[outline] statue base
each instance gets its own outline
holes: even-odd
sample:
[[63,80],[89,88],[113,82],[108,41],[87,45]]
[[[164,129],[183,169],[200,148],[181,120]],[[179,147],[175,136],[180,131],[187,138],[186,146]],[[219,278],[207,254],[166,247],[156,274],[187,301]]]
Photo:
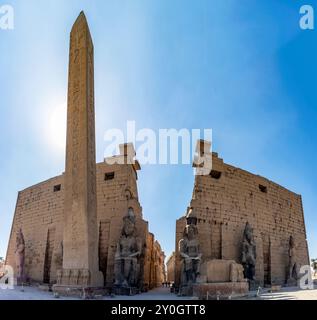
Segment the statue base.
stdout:
[[295,279],[288,279],[285,286],[290,287],[295,287],[299,286],[298,283],[299,282]]
[[58,294],[62,296],[70,296],[79,297],[85,299],[93,298],[97,295],[106,295],[106,290],[103,285],[104,283],[103,279],[103,275],[100,271],[92,272],[88,269],[68,269],[64,268],[57,271],[57,283],[53,285],[52,290],[54,294]]
[[93,299],[96,297],[94,296],[106,295],[107,291],[105,288],[101,287],[83,286],[70,285],[66,285],[54,284],[52,288],[53,293],[56,294],[56,293],[60,295],[61,296],[65,296],[78,297],[84,299]]
[[201,300],[214,300],[223,299],[240,298],[248,295],[249,290],[249,286],[248,282],[244,281],[245,282],[234,282],[212,283],[197,283],[193,285],[193,296],[197,297]]
[[40,284],[39,286],[38,284],[38,289],[41,291],[47,292],[51,292],[52,290],[52,285],[48,284]]
[[249,288],[250,291],[254,291],[259,290],[257,289],[261,286],[259,281],[255,280],[248,280],[248,284]]
[[26,276],[19,276],[21,277],[17,277],[15,283],[16,281],[16,284],[17,286],[26,285],[28,284],[28,280]]
[[190,286],[184,286],[180,287],[179,292],[179,294],[177,295],[182,296],[193,296],[193,285],[188,285]]
[[112,289],[112,293],[116,295],[132,296],[140,293],[140,290],[136,287],[128,287],[114,286]]

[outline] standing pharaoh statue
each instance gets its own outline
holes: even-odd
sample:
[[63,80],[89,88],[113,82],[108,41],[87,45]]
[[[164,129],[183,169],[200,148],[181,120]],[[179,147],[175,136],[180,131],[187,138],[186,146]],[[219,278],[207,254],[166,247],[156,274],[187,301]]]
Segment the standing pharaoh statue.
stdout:
[[242,264],[244,268],[244,277],[251,281],[255,280],[255,276],[256,254],[256,246],[254,240],[253,234],[253,230],[248,222],[247,221],[245,228],[243,237],[242,252]]
[[298,276],[297,271],[296,252],[296,246],[295,241],[293,236],[291,235],[289,239],[289,248],[288,252],[289,260],[288,282],[288,284],[292,285],[296,283]]
[[25,244],[24,237],[22,231],[22,229],[18,229],[20,230],[17,233],[16,240],[16,244],[15,257],[16,265],[17,279],[23,281],[24,275],[24,271],[25,251]]
[[196,280],[200,273],[201,256],[198,237],[197,218],[194,213],[192,209],[190,209],[186,217],[187,224],[184,230],[183,237],[179,242],[179,249],[180,255],[182,259],[181,284],[182,287],[190,286],[197,281]]
[[117,245],[115,257],[115,286],[128,288],[129,287],[137,287],[139,282],[140,274],[140,267],[139,260],[141,253],[141,244],[140,240],[136,237],[135,216],[132,208],[129,208],[127,215],[123,217],[123,226],[121,236]]

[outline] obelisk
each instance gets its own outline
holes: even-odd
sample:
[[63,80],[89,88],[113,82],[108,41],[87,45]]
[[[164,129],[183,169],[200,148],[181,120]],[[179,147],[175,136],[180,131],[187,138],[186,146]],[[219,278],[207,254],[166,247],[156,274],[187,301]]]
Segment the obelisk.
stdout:
[[69,68],[68,91],[67,118],[66,159],[64,179],[64,208],[63,241],[63,269],[58,271],[56,290],[65,286],[72,289],[90,287],[103,287],[103,276],[99,270],[98,255],[98,235],[96,205],[96,167],[95,144],[94,85],[94,53],[93,44],[85,14],[81,12],[72,28],[70,36]]

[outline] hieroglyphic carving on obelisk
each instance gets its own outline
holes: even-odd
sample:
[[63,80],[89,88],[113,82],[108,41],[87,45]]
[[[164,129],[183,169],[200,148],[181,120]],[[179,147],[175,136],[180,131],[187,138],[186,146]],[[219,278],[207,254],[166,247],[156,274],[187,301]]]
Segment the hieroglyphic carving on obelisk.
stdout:
[[98,254],[98,238],[96,204],[96,170],[95,147],[94,82],[94,63],[93,44],[85,15],[82,11],[73,26],[70,36],[69,71],[68,95],[66,159],[65,182],[63,248],[63,269],[58,272],[58,285],[84,286],[103,286],[103,277],[99,271]]

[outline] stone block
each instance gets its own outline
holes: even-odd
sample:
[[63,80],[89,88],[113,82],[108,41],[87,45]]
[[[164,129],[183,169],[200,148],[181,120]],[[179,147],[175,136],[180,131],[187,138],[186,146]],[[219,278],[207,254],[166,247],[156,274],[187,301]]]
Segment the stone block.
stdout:
[[193,296],[197,297],[202,300],[213,299],[220,299],[237,298],[242,297],[247,295],[249,290],[248,283],[246,282],[223,282],[221,283],[216,283],[194,284],[193,287]]
[[137,294],[141,292],[140,291],[138,288],[134,287],[115,287],[117,286],[113,287],[112,292],[113,294],[117,295],[132,296]]
[[79,286],[63,285],[59,285],[55,284],[57,285],[53,285],[52,290],[54,294],[57,294],[61,296],[66,296],[78,297],[84,299],[94,299],[95,296],[106,295],[108,292],[105,288],[101,287],[100,288],[96,287],[85,287]]

